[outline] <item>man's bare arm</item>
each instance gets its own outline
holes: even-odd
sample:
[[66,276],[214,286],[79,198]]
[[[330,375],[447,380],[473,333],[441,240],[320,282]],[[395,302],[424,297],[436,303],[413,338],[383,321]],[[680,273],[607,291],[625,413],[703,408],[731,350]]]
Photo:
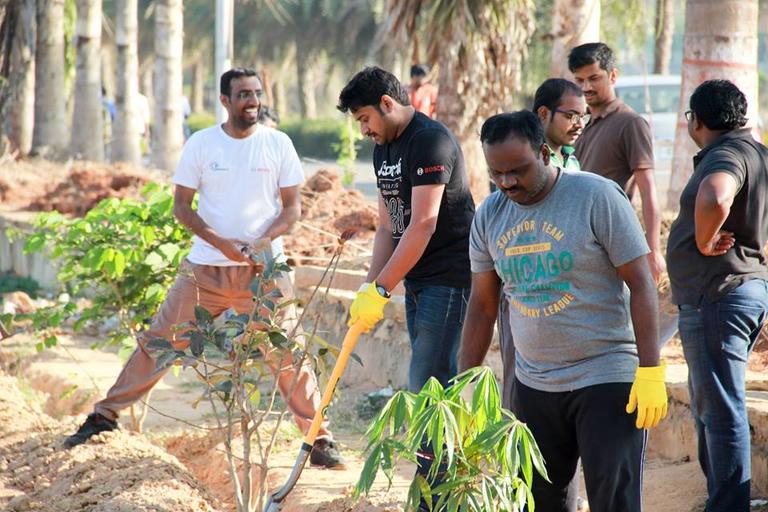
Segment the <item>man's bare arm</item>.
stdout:
[[501,283],[499,278],[495,271],[472,273],[472,284],[468,308],[464,321],[458,358],[458,366],[460,372],[473,367],[481,365],[491,343],[494,325],[498,314],[499,298]]
[[390,217],[383,199],[379,194],[378,201],[378,226],[375,233],[373,253],[366,282],[372,282],[378,275],[391,256],[394,251],[395,244],[392,238],[392,230]]
[[658,322],[658,294],[648,267],[647,257],[643,256],[617,267],[617,272],[627,285],[630,291],[630,311],[637,345],[640,367],[654,367],[659,365]]
[[661,252],[660,234],[661,228],[661,218],[655,184],[653,169],[636,169],[633,173],[641,197],[643,222],[646,232],[646,239],[651,251],[648,256],[648,261],[653,279],[658,283],[661,276],[666,270],[666,265],[663,254]]
[[699,186],[695,203],[695,237],[698,250],[705,256],[719,256],[728,251],[735,243],[733,233],[721,230],[724,223],[730,213],[730,209],[738,189],[738,185],[733,176],[725,172],[715,172],[704,178]]
[[281,211],[267,230],[264,236],[272,240],[290,231],[294,225],[301,217],[301,199],[298,185],[289,187],[281,187],[280,192],[282,207]]
[[396,247],[375,280],[388,291],[393,289],[417,263],[423,254],[436,228],[438,215],[445,184],[419,185],[412,189],[412,210],[409,224]]

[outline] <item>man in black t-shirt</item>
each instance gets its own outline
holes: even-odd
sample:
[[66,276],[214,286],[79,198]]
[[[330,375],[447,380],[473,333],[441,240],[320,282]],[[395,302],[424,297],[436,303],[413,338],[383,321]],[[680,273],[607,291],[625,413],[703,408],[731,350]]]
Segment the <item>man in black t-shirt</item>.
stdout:
[[712,80],[699,85],[690,98],[690,109],[685,113],[689,134],[702,150],[694,157],[694,171],[680,198],[680,212],[670,231],[667,253],[667,262],[674,301],[680,309],[679,330],[689,373],[690,402],[698,433],[699,460],[706,477],[709,495],[706,507],[708,512],[747,511],[750,507],[750,431],[745,402],[745,375],[748,356],[768,315],[768,268],[763,250],[768,236],[768,148],[752,139],[749,129],[745,129],[747,104],[744,94],[730,81]]
[[338,108],[343,112],[350,112],[360,125],[361,132],[376,142],[373,158],[379,192],[379,226],[376,233],[372,259],[367,279],[350,308],[350,324],[361,320],[369,330],[383,317],[383,309],[391,290],[405,278],[407,322],[412,351],[409,373],[409,390],[416,392],[433,376],[446,386],[457,370],[457,353],[465,308],[469,296],[470,276],[468,249],[469,230],[474,214],[474,205],[469,189],[462,151],[455,138],[445,126],[416,111],[409,103],[408,96],[399,82],[393,75],[377,67],[368,67],[355,75],[340,93]]

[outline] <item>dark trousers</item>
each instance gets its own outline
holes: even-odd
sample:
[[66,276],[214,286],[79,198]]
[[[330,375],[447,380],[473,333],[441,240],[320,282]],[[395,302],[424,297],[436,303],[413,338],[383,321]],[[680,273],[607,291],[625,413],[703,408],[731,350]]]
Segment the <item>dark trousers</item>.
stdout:
[[631,383],[611,383],[592,386],[568,392],[544,392],[527,387],[518,380],[512,392],[513,411],[519,419],[528,425],[542,453],[551,483],[538,476],[534,477],[533,492],[536,510],[551,512],[575,512],[578,489],[578,459],[582,460],[588,499],[591,512],[639,512],[641,508],[642,478],[644,453],[647,436],[645,431],[636,429],[633,415],[626,414],[625,410]]

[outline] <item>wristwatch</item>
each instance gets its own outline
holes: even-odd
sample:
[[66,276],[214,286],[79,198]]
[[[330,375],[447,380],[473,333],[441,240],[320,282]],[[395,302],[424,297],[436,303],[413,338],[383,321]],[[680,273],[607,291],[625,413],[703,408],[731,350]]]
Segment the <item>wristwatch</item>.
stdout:
[[390,293],[382,286],[378,284],[374,283],[376,288],[376,290],[379,294],[381,296],[388,299],[391,297]]

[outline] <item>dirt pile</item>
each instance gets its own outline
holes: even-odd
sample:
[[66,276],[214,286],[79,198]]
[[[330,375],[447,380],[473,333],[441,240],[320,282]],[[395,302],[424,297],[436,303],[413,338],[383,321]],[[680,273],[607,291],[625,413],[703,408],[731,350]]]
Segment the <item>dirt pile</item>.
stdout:
[[35,211],[56,211],[77,216],[82,216],[104,198],[114,197],[119,198],[138,197],[143,186],[149,182],[149,177],[129,170],[120,164],[115,164],[109,167],[98,167],[90,163],[83,163],[81,167],[73,168],[67,178],[59,183],[47,185],[44,192],[30,202],[28,209]]
[[82,215],[103,199],[109,197],[138,197],[141,189],[145,183],[158,177],[157,172],[134,167],[128,164],[101,164],[89,162],[75,161],[60,163],[33,158],[3,163],[0,173],[0,200],[3,210],[59,211],[67,214]]
[[345,250],[345,260],[362,265],[362,259],[367,259],[371,251],[373,238],[377,224],[377,209],[358,191],[343,188],[337,171],[322,169],[313,175],[301,189],[302,209],[302,218],[291,234],[285,237],[285,250],[293,264],[324,265],[337,246],[337,238],[341,232],[347,229],[354,229],[357,233]]
[[60,423],[25,401],[13,378],[0,374],[0,386],[4,391],[0,397],[0,509],[16,512],[28,511],[43,512],[69,512],[73,511],[114,512],[163,511],[186,512],[216,511],[215,500],[174,457],[141,437],[120,431],[102,434],[96,440],[68,451],[60,447],[64,435],[76,428],[73,423]]

